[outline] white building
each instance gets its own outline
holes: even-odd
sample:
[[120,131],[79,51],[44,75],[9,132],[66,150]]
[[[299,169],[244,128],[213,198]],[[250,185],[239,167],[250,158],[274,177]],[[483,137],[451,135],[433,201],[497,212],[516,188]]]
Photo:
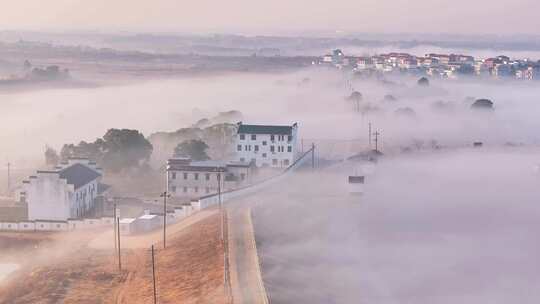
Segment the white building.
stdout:
[[235,137],[236,147],[236,155],[235,159],[240,162],[254,162],[257,167],[266,166],[280,168],[285,168],[291,165],[294,161],[296,154],[296,149],[298,125],[295,123],[291,126],[259,125],[250,125],[239,122],[237,133]]
[[217,193],[220,186],[222,191],[225,191],[239,188],[249,183],[251,179],[253,165],[249,163],[230,162],[212,161],[214,160],[202,161],[193,161],[188,158],[174,158],[167,161],[167,190],[173,197],[182,198],[195,198]]
[[93,207],[95,202],[95,198],[99,195],[100,181],[102,177],[102,170],[97,167],[96,163],[84,158],[73,158],[50,171],[37,171],[36,175],[30,176],[28,180],[24,181],[21,193],[28,206],[28,219],[32,221],[37,220],[43,220],[64,221],[68,219],[84,217]]

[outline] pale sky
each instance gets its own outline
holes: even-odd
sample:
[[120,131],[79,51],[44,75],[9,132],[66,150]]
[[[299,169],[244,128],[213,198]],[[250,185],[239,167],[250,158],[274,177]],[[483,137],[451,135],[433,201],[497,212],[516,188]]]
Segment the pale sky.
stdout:
[[0,30],[122,30],[145,31],[212,32],[260,33],[266,34],[291,33],[321,30],[331,31],[340,30],[348,32],[439,32],[465,34],[499,33],[504,34],[520,33],[525,34],[540,34],[540,20],[537,16],[540,9],[540,1],[536,0],[345,0],[338,1],[306,0],[198,0],[194,1],[174,0],[0,0]]

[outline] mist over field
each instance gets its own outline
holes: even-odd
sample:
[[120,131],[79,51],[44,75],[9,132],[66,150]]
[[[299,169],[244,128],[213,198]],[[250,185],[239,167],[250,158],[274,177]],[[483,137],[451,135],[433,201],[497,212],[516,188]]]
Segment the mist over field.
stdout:
[[540,60],[540,1],[414,0],[410,1],[344,0],[337,3],[310,0],[240,1],[25,0],[2,3],[0,15],[0,304],[54,303],[375,304],[540,304]]
[[536,235],[539,225],[540,208],[538,204],[540,176],[536,170],[539,149],[507,148],[491,150],[463,149],[451,152],[424,153],[381,160],[374,174],[367,176],[364,197],[350,197],[345,186],[347,176],[355,165],[349,162],[330,171],[307,173],[294,180],[268,190],[255,200],[254,218],[263,267],[264,278],[272,303],[505,303],[517,301],[521,303],[537,303],[540,297],[536,287],[540,282],[538,256],[540,248]]
[[[176,79],[153,80],[133,82],[122,85],[87,88],[54,89],[0,94],[0,110],[3,114],[0,159],[30,166],[40,162],[46,145],[58,149],[65,143],[76,143],[82,140],[91,141],[101,136],[110,128],[131,128],[140,130],[146,136],[158,131],[172,131],[189,126],[202,118],[211,117],[222,111],[239,110],[247,122],[285,124],[300,123],[300,137],[313,140],[330,139],[336,141],[336,145],[320,147],[335,157],[354,148],[339,140],[357,140],[354,145],[367,145],[367,126],[369,122],[382,133],[382,146],[391,150],[418,144],[427,145],[434,140],[441,146],[467,145],[474,141],[482,141],[488,144],[537,144],[540,138],[538,134],[540,107],[538,100],[540,89],[533,83],[486,81],[453,81],[433,80],[430,87],[424,88],[416,86],[416,78],[395,78],[385,83],[374,80],[352,79],[352,86],[363,95],[362,106],[364,114],[355,112],[355,104],[344,99],[352,92],[345,86],[345,76],[338,71],[327,71],[319,69],[309,69],[297,72],[274,74],[257,74],[243,73]],[[475,98],[489,98],[496,104],[493,113],[475,113],[468,108]],[[395,101],[384,100],[384,95],[395,96]],[[412,109],[401,116],[399,109]]]

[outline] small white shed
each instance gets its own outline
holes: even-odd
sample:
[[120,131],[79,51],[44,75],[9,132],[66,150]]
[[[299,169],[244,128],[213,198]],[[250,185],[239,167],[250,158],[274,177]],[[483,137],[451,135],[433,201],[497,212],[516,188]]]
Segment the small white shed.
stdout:
[[160,216],[149,214],[145,214],[138,218],[136,226],[136,230],[141,233],[148,232],[158,228],[162,221]]
[[122,235],[126,235],[133,234],[136,230],[136,224],[137,219],[133,218],[122,218],[124,219],[120,219],[119,224],[120,232]]

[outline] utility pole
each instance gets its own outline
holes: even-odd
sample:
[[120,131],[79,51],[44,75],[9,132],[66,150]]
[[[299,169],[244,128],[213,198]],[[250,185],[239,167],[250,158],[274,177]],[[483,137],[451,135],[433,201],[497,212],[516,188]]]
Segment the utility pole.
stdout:
[[7,191],[9,197],[10,191],[10,169],[11,165],[9,161],[7,164]]
[[154,249],[154,245],[151,246],[152,265],[152,269],[153,285],[153,294],[154,304],[157,304],[157,300],[156,285],[155,266]]
[[374,142],[375,140],[375,151],[378,151],[378,138],[380,134],[380,132],[378,131],[374,132],[373,134],[375,137]]
[[315,146],[313,142],[312,145],[311,151],[312,157],[312,169],[315,169]]
[[163,247],[165,250],[166,246],[166,223],[167,211],[166,207],[167,203],[167,197],[171,197],[170,196],[166,191],[159,196],[163,197],[164,201],[164,210],[163,229]]
[[224,242],[224,216],[222,203],[221,188],[221,172],[219,172],[219,168],[217,168],[218,172],[217,174],[218,184],[218,200],[220,212],[220,219],[221,241]]
[[116,200],[113,205],[114,207],[113,214],[113,218],[114,224],[113,222],[114,229],[113,227],[114,242],[115,252],[117,249],[117,211]]
[[371,137],[372,133],[372,126],[370,121],[368,124],[368,133],[369,149],[371,150],[372,141]]
[[122,269],[121,260],[121,248],[120,231],[120,225],[119,227],[120,221],[119,223],[120,219],[118,218],[115,220],[117,221],[117,225],[118,229],[117,228],[118,240],[118,263],[119,271],[123,270]]

